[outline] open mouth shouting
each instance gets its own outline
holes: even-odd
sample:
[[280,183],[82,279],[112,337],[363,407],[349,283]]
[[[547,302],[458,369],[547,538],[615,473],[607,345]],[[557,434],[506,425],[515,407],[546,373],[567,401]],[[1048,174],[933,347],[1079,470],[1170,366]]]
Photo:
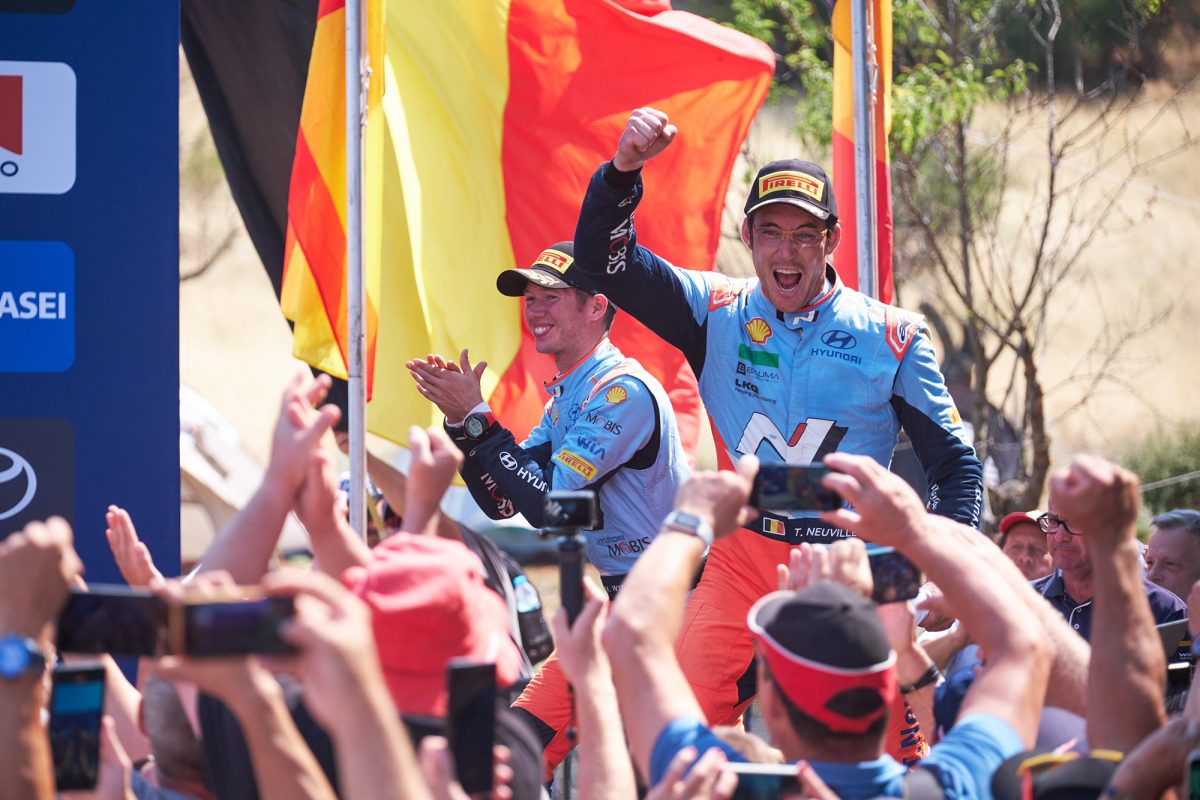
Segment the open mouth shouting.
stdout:
[[774,268],[772,274],[779,289],[783,295],[790,297],[798,292],[802,283],[803,271],[797,268],[791,266]]

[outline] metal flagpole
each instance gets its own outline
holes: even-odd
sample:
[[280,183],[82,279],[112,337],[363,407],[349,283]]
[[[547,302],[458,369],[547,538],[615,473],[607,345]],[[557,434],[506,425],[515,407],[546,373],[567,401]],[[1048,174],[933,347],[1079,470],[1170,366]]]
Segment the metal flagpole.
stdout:
[[348,426],[350,442],[350,472],[349,503],[350,525],[364,540],[366,533],[365,469],[366,465],[365,435],[366,396],[364,379],[366,354],[365,347],[364,314],[365,303],[362,158],[362,129],[366,121],[366,88],[370,72],[364,61],[364,18],[361,0],[345,0],[345,86],[346,110],[347,218],[348,374]]
[[873,40],[869,22],[867,5],[872,0],[852,0],[851,7],[854,121],[855,141],[854,153],[855,175],[858,280],[860,292],[876,298],[880,295],[878,289],[874,131],[874,91],[871,71]]

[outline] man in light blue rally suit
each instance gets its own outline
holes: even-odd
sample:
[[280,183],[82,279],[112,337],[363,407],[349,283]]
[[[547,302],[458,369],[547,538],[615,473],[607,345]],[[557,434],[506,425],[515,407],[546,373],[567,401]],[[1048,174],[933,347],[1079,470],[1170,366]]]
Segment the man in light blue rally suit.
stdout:
[[[554,356],[558,373],[545,387],[551,396],[539,424],[521,444],[495,420],[478,387],[482,366],[471,367],[466,353],[458,366],[437,357],[408,363],[419,390],[447,415],[446,429],[466,456],[461,472],[475,500],[490,517],[498,519],[522,513],[532,526],[542,527],[545,494],[552,490],[596,490],[599,500],[599,526],[585,533],[585,551],[612,597],[635,559],[649,544],[673,506],[676,491],[689,473],[670,402],[660,383],[610,343],[607,335],[617,308],[595,290],[574,264],[572,242],[561,242],[545,249],[529,269],[508,269],[497,278],[497,288],[505,295],[524,298],[524,315],[538,352]],[[553,741],[554,764],[570,749],[564,734],[572,715],[567,683],[553,655],[514,705],[530,713],[546,747]]]
[[[662,112],[643,107],[631,115],[613,160],[602,165],[590,180],[576,229],[576,262],[598,289],[686,356],[698,378],[700,394],[711,419],[721,465],[727,468],[744,454],[755,454],[765,463],[808,464],[835,450],[866,455],[888,466],[901,428],[907,433],[928,477],[930,510],[977,527],[981,511],[982,469],[947,391],[922,319],[845,287],[827,260],[841,237],[832,185],[819,165],[797,160],[771,162],[758,173],[746,204],[741,237],[752,253],[757,278],[745,280],[677,268],[638,244],[633,216],[643,193],[641,167],[668,146],[677,131]],[[744,621],[751,605],[776,587],[776,565],[787,562],[790,547],[804,541],[827,542],[849,534],[824,524],[812,513],[762,515],[753,525],[713,546],[698,588],[693,592],[678,648],[681,664],[712,725],[735,721],[753,696],[753,646]]]

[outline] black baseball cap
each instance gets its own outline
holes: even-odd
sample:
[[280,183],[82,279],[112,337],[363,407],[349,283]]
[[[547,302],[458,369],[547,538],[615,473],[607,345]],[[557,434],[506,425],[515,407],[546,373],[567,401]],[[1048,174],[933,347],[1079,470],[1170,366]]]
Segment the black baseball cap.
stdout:
[[1019,753],[1003,762],[992,775],[991,788],[995,800],[1094,800],[1101,795],[1119,765],[1121,754],[1112,751],[1096,750],[1084,755],[1071,752],[1059,754],[1043,749]]
[[824,170],[815,163],[796,159],[772,161],[760,169],[751,186],[744,210],[747,215],[764,206],[775,203],[785,203],[799,207],[831,225],[838,220],[837,206],[832,184]]
[[550,246],[541,252],[529,269],[509,269],[502,272],[497,278],[496,287],[505,296],[522,297],[529,282],[548,289],[558,289],[575,288],[593,294],[597,292],[575,263],[573,241],[563,241]]

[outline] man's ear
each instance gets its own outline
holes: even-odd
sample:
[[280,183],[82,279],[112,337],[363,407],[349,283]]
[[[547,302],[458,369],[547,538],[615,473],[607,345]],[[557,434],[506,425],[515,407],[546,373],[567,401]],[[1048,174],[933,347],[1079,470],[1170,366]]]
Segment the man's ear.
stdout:
[[603,318],[607,311],[611,301],[604,294],[598,293],[593,296],[595,319],[599,320]]
[[748,216],[743,221],[741,228],[741,239],[747,248],[752,249],[752,234],[750,221],[750,217]]
[[832,253],[836,248],[840,242],[842,231],[842,227],[839,221],[831,228],[828,237],[828,252]]

